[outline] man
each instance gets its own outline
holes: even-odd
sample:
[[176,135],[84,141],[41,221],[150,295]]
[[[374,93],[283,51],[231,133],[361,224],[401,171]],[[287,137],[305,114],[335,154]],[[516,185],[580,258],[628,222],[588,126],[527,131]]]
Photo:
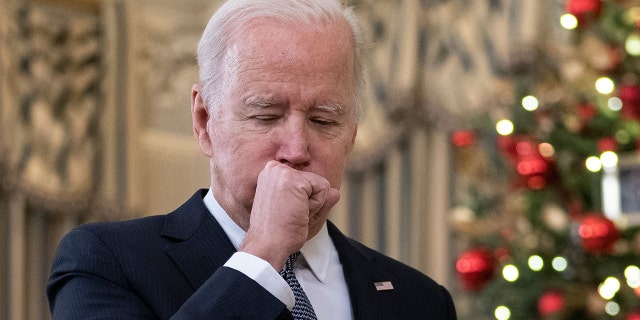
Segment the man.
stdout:
[[211,189],[199,191],[182,206],[170,214],[123,222],[86,225],[75,229],[64,238],[57,253],[47,291],[54,319],[106,318],[127,319],[292,319],[292,312],[296,319],[456,319],[449,292],[423,274],[345,237],[326,218],[339,199],[339,190],[346,164],[356,136],[359,96],[362,84],[360,59],[361,37],[353,12],[334,0],[231,0],[223,5],[210,20],[198,47],[200,82],[192,87],[191,104],[194,132],[203,153],[210,158]]

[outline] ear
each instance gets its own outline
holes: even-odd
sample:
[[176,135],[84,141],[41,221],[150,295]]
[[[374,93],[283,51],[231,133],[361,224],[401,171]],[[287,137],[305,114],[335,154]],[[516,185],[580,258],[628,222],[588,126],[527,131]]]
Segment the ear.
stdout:
[[212,157],[213,153],[212,143],[207,128],[209,122],[210,116],[208,107],[205,103],[200,91],[200,87],[197,83],[192,86],[191,99],[191,110],[194,135],[198,142],[201,150],[203,154],[210,158]]

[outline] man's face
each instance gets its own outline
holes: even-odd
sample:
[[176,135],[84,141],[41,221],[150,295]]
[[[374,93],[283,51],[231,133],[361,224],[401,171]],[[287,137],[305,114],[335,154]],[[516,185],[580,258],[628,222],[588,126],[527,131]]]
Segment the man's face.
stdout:
[[357,128],[354,63],[352,42],[347,23],[315,26],[302,26],[298,24],[274,24],[258,20],[236,36],[235,44],[229,49],[225,62],[226,67],[219,106],[215,106],[206,127],[211,141],[212,186],[216,198],[232,217],[238,214],[230,211],[240,210],[247,220],[252,206],[258,176],[268,161],[275,160],[286,164],[298,170],[316,173],[329,181],[332,187],[339,188],[349,153],[353,145]]

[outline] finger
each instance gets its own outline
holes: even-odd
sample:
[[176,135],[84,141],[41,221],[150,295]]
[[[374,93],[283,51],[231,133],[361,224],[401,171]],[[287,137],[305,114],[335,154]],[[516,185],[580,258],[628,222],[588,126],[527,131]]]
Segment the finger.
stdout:
[[310,225],[316,224],[316,222],[320,221],[324,222],[328,217],[330,211],[340,199],[340,193],[338,189],[334,188],[329,188],[327,191],[325,200],[323,206],[315,213],[310,214]]
[[309,201],[309,210],[310,214],[314,214],[318,212],[325,204],[328,195],[328,191],[331,189],[330,184],[327,180],[320,176],[313,174],[308,174],[307,177],[310,187],[311,187],[310,192],[308,195]]

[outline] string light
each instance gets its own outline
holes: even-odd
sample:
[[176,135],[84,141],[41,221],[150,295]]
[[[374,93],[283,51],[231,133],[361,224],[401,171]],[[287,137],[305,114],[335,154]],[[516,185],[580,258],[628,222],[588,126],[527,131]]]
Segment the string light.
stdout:
[[510,319],[511,315],[511,312],[509,308],[505,306],[499,306],[495,309],[494,314],[496,319],[499,320],[506,320]]
[[577,28],[578,24],[578,20],[577,19],[574,15],[570,14],[566,13],[568,14],[563,14],[560,18],[560,23],[562,27],[568,30],[572,30]]
[[529,257],[528,261],[528,265],[530,269],[534,271],[538,271],[542,270],[544,266],[544,263],[543,258],[537,255],[532,255],[534,256]]
[[616,153],[612,151],[604,151],[600,156],[600,160],[602,164],[603,167],[608,168],[613,168],[617,166],[618,161],[618,157]]
[[610,301],[606,303],[605,307],[605,311],[608,315],[613,316],[615,316],[619,314],[620,312],[620,307],[618,303],[611,301]]
[[607,106],[610,110],[615,111],[619,111],[622,109],[623,105],[623,104],[622,100],[618,97],[611,97],[607,102]]
[[598,292],[603,299],[609,300],[613,298],[620,289],[620,282],[617,278],[613,277],[607,277],[598,287]]
[[585,164],[586,168],[591,172],[599,172],[602,168],[602,164],[601,159],[595,156],[591,156],[586,159]]
[[505,136],[509,135],[513,133],[514,127],[513,123],[509,120],[508,119],[505,119],[498,121],[496,125],[496,131],[501,135]]
[[628,286],[635,289],[640,287],[640,268],[634,265],[631,265],[626,268],[625,269],[624,273],[627,283]]
[[514,265],[510,264],[506,265],[505,265],[502,271],[502,272],[504,279],[510,282],[515,282],[519,277],[519,272],[518,268]]
[[615,85],[612,79],[611,79],[607,77],[602,77],[598,79],[597,79],[595,83],[595,87],[598,92],[602,94],[608,94],[612,93],[615,89]]
[[553,269],[559,272],[562,272],[566,270],[568,266],[568,262],[567,261],[564,257],[558,256],[559,257],[555,257],[552,261],[552,265]]
[[640,56],[640,35],[636,34],[632,34],[627,37],[627,38],[625,42],[625,49],[628,54],[632,56]]
[[538,99],[534,96],[530,95],[523,97],[521,104],[522,103],[523,108],[528,111],[534,111],[539,108],[539,103]]
[[553,146],[550,144],[545,142],[538,144],[538,150],[543,157],[547,158],[551,158],[555,154],[555,150]]

